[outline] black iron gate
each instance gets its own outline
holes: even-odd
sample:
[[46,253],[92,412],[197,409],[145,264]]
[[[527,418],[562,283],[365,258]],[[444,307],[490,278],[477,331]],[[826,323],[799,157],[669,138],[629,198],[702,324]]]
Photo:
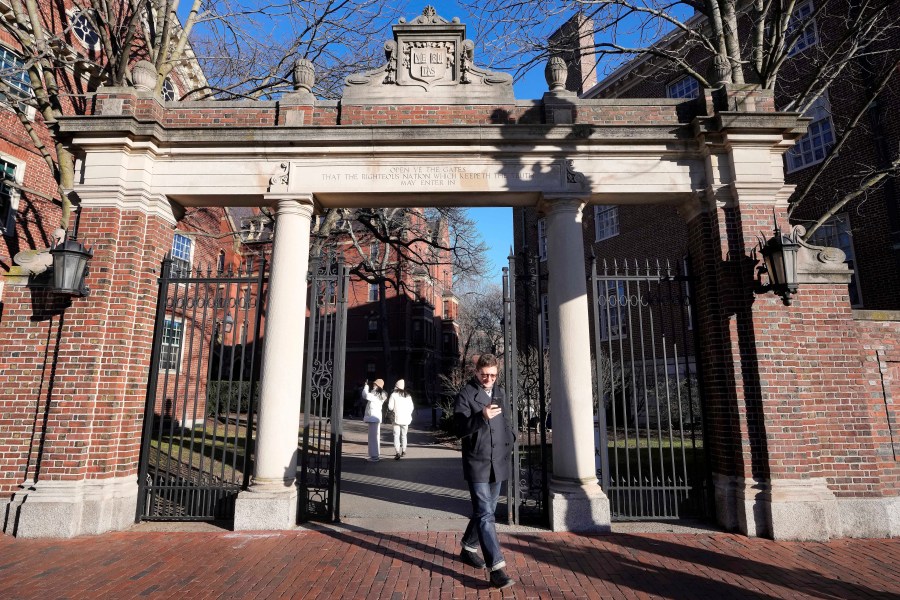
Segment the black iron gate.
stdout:
[[[549,525],[549,463],[547,417],[548,412],[545,373],[546,354],[543,327],[545,312],[542,308],[538,259],[526,249],[517,257],[511,255],[508,268],[503,269],[503,299],[504,307],[503,328],[504,340],[503,383],[508,392],[512,425],[519,434],[512,456],[511,476],[508,486],[509,521],[516,524]],[[522,308],[521,327],[517,315],[517,303]]]
[[167,258],[162,264],[149,375],[139,473],[139,497],[136,520],[208,520],[233,518],[235,496],[248,485],[252,464],[255,409],[258,395],[259,363],[262,342],[260,325],[265,301],[266,265],[264,260],[244,262],[236,271],[222,267],[192,268],[189,264]]
[[709,474],[703,434],[703,417],[697,356],[698,340],[694,334],[690,282],[686,260],[673,263],[604,262],[599,267],[594,260],[591,279],[594,300],[592,313],[595,335],[595,372],[597,392],[595,400],[597,460],[598,477],[609,499],[612,520],[667,519],[705,516],[709,507]]
[[298,467],[300,476],[299,515],[301,520],[318,520],[339,521],[339,513],[345,362],[347,300],[349,281],[349,268],[340,260],[330,256],[311,260],[310,268],[309,309],[307,325],[305,372],[303,398],[303,425],[300,443],[300,463]]

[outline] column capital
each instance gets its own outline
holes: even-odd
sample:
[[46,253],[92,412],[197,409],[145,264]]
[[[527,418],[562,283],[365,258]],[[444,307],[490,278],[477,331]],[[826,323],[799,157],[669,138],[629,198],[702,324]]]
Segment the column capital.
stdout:
[[300,193],[277,192],[275,193],[266,193],[265,197],[275,211],[276,217],[287,214],[311,217],[314,212],[315,207],[315,203],[313,194],[308,192]]
[[540,199],[537,207],[539,212],[546,214],[561,212],[581,212],[589,199],[589,194],[579,194],[565,193],[563,194],[543,194]]

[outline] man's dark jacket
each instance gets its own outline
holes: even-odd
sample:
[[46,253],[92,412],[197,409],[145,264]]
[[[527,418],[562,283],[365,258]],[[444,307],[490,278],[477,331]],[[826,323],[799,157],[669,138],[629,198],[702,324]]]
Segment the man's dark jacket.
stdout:
[[[492,388],[493,399],[483,389],[475,377],[461,389],[456,398],[454,406],[454,416],[458,435],[461,439],[464,476],[466,481],[477,482],[503,481],[509,479],[509,459],[516,437],[507,419],[509,408],[504,391],[497,384]],[[492,403],[499,404],[504,411],[494,419],[486,420],[481,410]]]

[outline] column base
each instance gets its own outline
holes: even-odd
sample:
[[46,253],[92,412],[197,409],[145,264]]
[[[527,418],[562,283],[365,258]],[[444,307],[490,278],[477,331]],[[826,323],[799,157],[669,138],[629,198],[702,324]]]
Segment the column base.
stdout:
[[296,485],[285,486],[281,484],[253,484],[245,491],[239,492],[235,504],[234,530],[287,530],[296,528],[297,524],[298,500],[298,493]]
[[748,480],[743,478],[718,475],[714,476],[718,522],[723,526],[751,537],[769,537],[776,540],[805,541],[826,541],[833,538],[881,538],[900,537],[900,498],[837,498],[828,487],[826,479],[816,478],[801,480]]
[[138,493],[137,477],[133,476],[100,480],[58,481],[40,481],[17,492],[5,507],[3,529],[5,533],[24,538],[68,538],[80,535],[91,535],[127,529],[134,524]]
[[569,531],[583,533],[605,533],[611,531],[610,509],[607,497],[597,482],[582,484],[563,482],[551,479],[550,486],[550,525],[552,531]]

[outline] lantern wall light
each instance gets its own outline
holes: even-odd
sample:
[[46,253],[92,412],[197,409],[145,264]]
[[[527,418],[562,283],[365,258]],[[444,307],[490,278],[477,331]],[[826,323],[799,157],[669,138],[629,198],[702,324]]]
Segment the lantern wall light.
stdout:
[[[792,302],[791,296],[798,292],[797,263],[797,257],[800,246],[798,239],[799,231],[795,228],[789,236],[782,233],[776,222],[773,236],[767,240],[759,239],[758,252],[762,255],[763,264],[757,267],[758,287],[755,293],[762,294],[771,291],[782,297],[784,305],[789,306]],[[761,276],[764,272],[767,276],[768,283],[763,284]]]
[[87,263],[93,256],[93,250],[85,248],[79,241],[64,234],[63,239],[54,247],[50,251],[53,263],[53,277],[52,292],[79,297],[86,297],[91,292],[84,282],[88,272]]

